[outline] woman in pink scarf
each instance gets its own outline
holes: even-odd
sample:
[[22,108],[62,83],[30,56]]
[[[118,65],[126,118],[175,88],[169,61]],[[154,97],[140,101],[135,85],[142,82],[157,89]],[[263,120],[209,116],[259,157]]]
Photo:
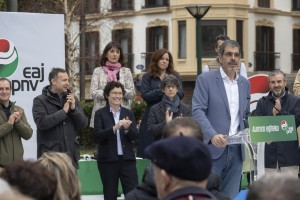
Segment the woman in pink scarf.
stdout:
[[124,85],[126,93],[123,97],[123,101],[122,106],[130,109],[131,103],[135,95],[135,89],[132,74],[129,68],[124,67],[124,56],[123,51],[121,47],[118,43],[114,42],[110,42],[105,47],[101,56],[100,61],[101,66],[96,68],[95,69],[92,76],[90,90],[91,98],[94,99],[94,105],[90,122],[90,127],[94,127],[94,117],[95,111],[105,106],[106,102],[103,94],[103,90],[107,82],[114,81],[118,81]]

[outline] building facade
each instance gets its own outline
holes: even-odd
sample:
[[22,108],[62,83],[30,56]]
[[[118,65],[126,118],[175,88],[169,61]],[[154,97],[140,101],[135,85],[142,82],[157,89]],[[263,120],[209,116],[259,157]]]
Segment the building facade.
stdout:
[[[196,20],[189,13],[185,7],[200,4],[210,5],[211,7],[207,13],[201,20],[201,34],[202,66],[216,57],[214,50],[215,37],[220,34],[225,34],[239,42],[242,48],[242,60],[246,65],[249,74],[256,73],[266,73],[274,69],[280,69],[288,74],[293,74],[299,69],[300,59],[300,0],[199,0],[87,0],[85,7],[85,18],[88,26],[85,32],[86,56],[86,97],[89,98],[89,81],[94,68],[98,66],[100,56],[106,44],[113,40],[119,42],[122,46],[127,59],[127,67],[130,67],[136,78],[145,71],[152,53],[159,48],[165,48],[171,50],[174,60],[176,69],[181,75],[184,82],[185,96],[185,102],[190,104],[197,72],[196,45]],[[79,20],[78,26],[74,25],[74,30],[79,30]]]

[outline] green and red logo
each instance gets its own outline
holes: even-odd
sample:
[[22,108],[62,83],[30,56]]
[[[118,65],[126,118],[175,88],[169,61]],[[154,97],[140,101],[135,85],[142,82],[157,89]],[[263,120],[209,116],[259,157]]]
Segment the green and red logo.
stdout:
[[14,44],[9,40],[8,39],[0,38],[0,77],[8,77],[12,75],[16,70],[18,65],[18,61],[19,61],[17,49],[16,49]]
[[285,131],[287,130],[288,126],[287,122],[284,120],[282,120],[281,123],[281,129]]

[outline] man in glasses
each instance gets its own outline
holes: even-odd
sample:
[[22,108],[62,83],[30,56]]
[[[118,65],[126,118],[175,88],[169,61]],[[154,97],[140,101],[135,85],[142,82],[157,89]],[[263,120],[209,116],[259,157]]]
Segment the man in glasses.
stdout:
[[[205,72],[209,71],[213,69],[218,69],[222,66],[221,65],[219,58],[220,50],[220,46],[222,45],[225,40],[230,40],[230,38],[226,35],[221,34],[216,37],[215,50],[215,51],[217,54],[217,58],[207,63],[204,67],[203,72]],[[246,79],[247,77],[247,72],[245,64],[242,62],[241,61],[240,68],[240,75],[245,77]]]
[[248,124],[248,117],[250,113],[250,85],[247,79],[237,74],[237,70],[240,64],[240,46],[236,41],[230,40],[226,40],[220,47],[220,51],[219,58],[221,65],[220,69],[207,72],[198,76],[196,82],[192,102],[192,106],[193,116],[200,125],[204,134],[205,142],[209,144],[209,148],[211,152],[213,161],[213,170],[222,177],[221,191],[234,198],[239,191],[240,179],[242,172],[242,167],[244,156],[244,147],[240,144],[227,145],[227,137],[236,134],[240,131],[245,129]]

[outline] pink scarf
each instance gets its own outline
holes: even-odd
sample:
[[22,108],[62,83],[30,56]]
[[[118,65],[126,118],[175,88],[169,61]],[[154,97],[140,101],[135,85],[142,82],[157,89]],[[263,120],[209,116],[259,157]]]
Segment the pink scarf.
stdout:
[[108,82],[115,81],[117,81],[117,76],[116,76],[119,71],[120,71],[121,65],[122,64],[118,63],[113,64],[107,61],[105,66],[103,66],[103,69],[106,74],[107,74],[107,78]]

